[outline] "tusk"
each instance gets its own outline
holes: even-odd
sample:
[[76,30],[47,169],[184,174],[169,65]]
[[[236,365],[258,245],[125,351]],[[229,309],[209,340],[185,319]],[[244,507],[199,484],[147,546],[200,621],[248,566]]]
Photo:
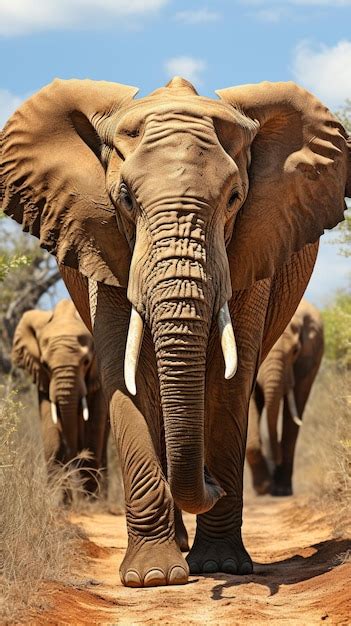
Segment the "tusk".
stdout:
[[83,396],[82,399],[83,418],[83,419],[86,423],[89,419],[89,411],[86,396]]
[[302,421],[298,415],[293,389],[289,389],[287,396],[289,408],[294,423],[300,427],[302,425]]
[[126,346],[124,368],[124,376],[127,389],[131,395],[136,395],[136,385],[135,381],[136,373],[142,340],[143,334],[143,321],[140,315],[134,307],[133,305],[132,308]]
[[230,379],[235,375],[237,368],[237,351],[235,337],[230,315],[228,304],[227,301],[221,308],[218,314],[218,323],[220,338],[225,364],[225,379]]
[[97,302],[98,290],[97,281],[94,280],[89,278],[88,281],[89,306],[92,329],[94,327],[97,307]]
[[279,409],[277,423],[277,439],[280,444],[282,442],[283,424],[283,417],[284,401],[284,397],[282,397],[279,404]]
[[57,410],[56,403],[51,401],[51,414],[52,420],[55,425],[58,423]]

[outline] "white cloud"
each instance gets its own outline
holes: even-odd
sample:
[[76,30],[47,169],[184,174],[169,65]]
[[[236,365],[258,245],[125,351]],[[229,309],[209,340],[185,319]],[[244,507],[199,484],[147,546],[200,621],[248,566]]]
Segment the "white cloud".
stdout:
[[256,12],[253,16],[261,21],[269,23],[277,23],[283,18],[290,14],[286,7],[280,7],[276,6],[278,7],[273,7],[265,9],[261,9]]
[[287,5],[304,6],[328,7],[329,6],[333,8],[340,7],[344,7],[351,6],[351,0],[241,0],[241,4],[244,4],[252,6],[261,6],[265,5],[271,7],[278,5],[285,6]]
[[203,60],[194,58],[189,56],[180,56],[169,59],[165,62],[165,67],[167,74],[171,77],[179,75],[185,78],[194,83],[201,84],[201,75],[206,68],[206,64]]
[[136,17],[157,11],[167,4],[170,0],[0,0],[0,35],[19,35],[43,30],[93,26],[97,24],[107,23],[114,18]]
[[0,89],[0,129],[2,128],[7,120],[11,115],[18,107],[22,103],[22,98],[18,96],[13,94],[9,91],[4,89]]
[[186,24],[196,24],[216,21],[220,19],[220,14],[216,12],[210,10],[206,8],[202,8],[204,9],[180,11],[175,14],[175,19],[182,22]]
[[345,99],[350,97],[351,93],[351,41],[344,40],[339,42],[334,47],[329,47],[325,45],[319,45],[317,49],[307,42],[302,42],[297,46],[293,63],[293,71],[296,81],[311,91],[316,95],[331,108],[336,108],[344,104]]
[[307,8],[313,9],[314,7],[320,9],[329,7],[334,9],[351,6],[351,0],[240,0],[241,4],[250,7],[251,9],[248,15],[254,18],[267,23],[275,24],[279,22],[283,19],[300,19],[307,16],[305,11],[302,16],[300,9]]

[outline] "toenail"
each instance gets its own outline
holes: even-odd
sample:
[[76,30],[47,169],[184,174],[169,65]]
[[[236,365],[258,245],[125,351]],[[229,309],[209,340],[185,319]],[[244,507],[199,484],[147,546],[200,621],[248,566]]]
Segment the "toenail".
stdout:
[[170,571],[168,580],[169,584],[183,584],[187,582],[188,580],[188,572],[182,567],[178,566],[174,566]]
[[239,573],[243,575],[251,574],[253,571],[253,567],[251,562],[249,561],[245,561],[240,565],[239,569]]
[[238,567],[238,563],[233,559],[226,559],[223,563],[221,569],[224,573],[235,574],[237,574],[239,568]]
[[199,565],[196,561],[191,560],[187,560],[187,561],[189,568],[190,574],[195,575],[199,574],[201,573],[201,569]]
[[209,560],[205,562],[203,566],[203,572],[206,573],[214,573],[218,571],[218,565],[215,561],[211,560]]
[[145,575],[144,580],[144,587],[158,586],[165,585],[166,583],[166,577],[163,571],[159,569],[152,569]]
[[132,570],[128,570],[124,578],[123,584],[126,586],[135,587],[141,587],[141,580],[138,573],[136,571]]

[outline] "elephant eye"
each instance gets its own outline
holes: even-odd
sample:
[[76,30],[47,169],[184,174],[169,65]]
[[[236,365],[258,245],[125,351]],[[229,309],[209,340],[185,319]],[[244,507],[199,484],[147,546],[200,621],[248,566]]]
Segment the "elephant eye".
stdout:
[[120,186],[119,191],[119,198],[120,202],[127,211],[132,211],[134,207],[134,201],[132,196],[126,184],[122,183]]
[[232,206],[239,197],[239,194],[238,190],[234,189],[236,190],[232,190],[231,194],[229,198],[228,205],[229,209]]

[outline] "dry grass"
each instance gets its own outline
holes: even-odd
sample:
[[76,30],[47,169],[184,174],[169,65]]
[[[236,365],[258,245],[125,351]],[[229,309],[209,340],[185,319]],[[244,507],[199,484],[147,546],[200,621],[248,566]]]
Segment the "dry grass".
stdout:
[[73,468],[63,468],[55,472],[48,481],[46,467],[38,437],[38,430],[26,418],[15,396],[2,388],[0,396],[5,395],[0,405],[0,487],[2,496],[1,511],[1,527],[3,535],[3,552],[1,561],[1,592],[0,619],[1,623],[20,621],[24,610],[34,606],[41,606],[40,589],[44,581],[62,581],[74,583],[74,569],[78,560],[80,530],[68,522],[67,513],[61,505],[63,491],[77,483]]
[[307,493],[326,514],[333,526],[336,534],[344,534],[349,530],[351,503],[351,371],[341,371],[330,365],[325,365],[321,369],[307,405],[296,451],[294,479],[297,491]]

